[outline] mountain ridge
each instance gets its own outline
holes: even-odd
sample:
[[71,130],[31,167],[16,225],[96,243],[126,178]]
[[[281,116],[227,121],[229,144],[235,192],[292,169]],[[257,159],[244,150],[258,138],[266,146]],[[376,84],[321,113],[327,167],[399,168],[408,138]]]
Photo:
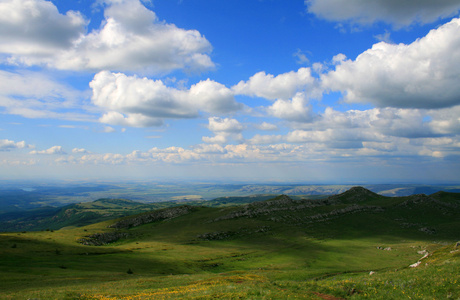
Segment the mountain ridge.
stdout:
[[[455,222],[455,216],[460,216],[460,211],[456,209],[450,211],[446,208],[459,208],[453,204],[435,199],[448,196],[460,204],[460,194],[437,194],[433,198],[424,194],[402,197],[388,197],[379,195],[361,187],[354,187],[349,190],[337,195],[330,196],[324,199],[310,200],[294,200],[285,194],[270,199],[232,207],[214,208],[208,211],[209,215],[203,216],[201,220],[206,227],[220,226],[219,224],[242,224],[253,222],[268,222],[283,226],[310,226],[310,224],[325,223],[348,218],[352,216],[366,216],[366,218],[380,219],[400,231],[405,232],[415,231],[430,235],[447,236],[453,235],[455,231],[444,231],[445,224]],[[203,206],[180,205],[108,221],[107,228],[126,229],[169,221],[178,218],[193,218],[193,213],[198,213]],[[231,230],[223,225],[224,231],[196,233],[200,236],[218,236],[220,240],[224,236],[238,236],[233,229]],[[255,232],[260,229],[247,229],[243,231]],[[266,227],[260,224],[259,228]]]
[[[28,213],[22,219],[20,213],[3,214],[4,218],[0,225],[1,231],[11,231],[57,229],[70,226],[82,226],[134,215],[138,213],[145,213],[169,207],[177,207],[182,205],[203,206],[231,208],[228,213],[217,217],[216,221],[238,217],[265,215],[276,212],[293,212],[307,209],[312,210],[322,207],[324,211],[317,211],[316,216],[331,216],[341,211],[351,213],[365,210],[372,211],[378,211],[384,209],[388,204],[411,205],[416,203],[427,202],[422,205],[436,205],[445,209],[458,207],[458,193],[444,192],[440,191],[427,196],[423,194],[399,197],[390,197],[377,194],[361,186],[355,186],[339,194],[315,198],[291,197],[287,195],[271,196],[266,195],[242,197],[223,197],[205,201],[201,200],[195,201],[176,201],[145,204],[127,199],[111,198],[103,198],[90,202],[86,202],[68,205],[60,208],[50,208]],[[326,208],[334,205],[343,205],[330,211]],[[293,218],[285,214],[284,218]],[[281,216],[273,216],[274,220]],[[307,212],[310,218],[314,218]]]

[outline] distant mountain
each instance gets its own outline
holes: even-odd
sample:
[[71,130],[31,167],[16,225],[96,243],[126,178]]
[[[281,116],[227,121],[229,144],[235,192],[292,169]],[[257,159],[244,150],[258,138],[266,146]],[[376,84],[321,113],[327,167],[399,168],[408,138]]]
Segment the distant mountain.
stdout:
[[90,202],[79,203],[57,208],[48,207],[26,211],[19,211],[0,214],[0,231],[48,230],[54,230],[70,226],[77,227],[120,218],[139,218],[136,214],[143,213],[145,218],[149,220],[148,214],[155,215],[157,210],[186,205],[196,207],[215,207],[220,209],[218,215],[208,221],[212,222],[240,218],[260,218],[273,221],[288,222],[295,224],[308,224],[319,221],[324,221],[350,215],[373,215],[373,217],[384,218],[395,226],[423,227],[427,220],[435,220],[439,222],[446,220],[451,216],[457,216],[460,205],[460,193],[437,192],[428,196],[423,194],[400,197],[389,197],[378,194],[363,187],[353,187],[341,193],[329,196],[293,196],[257,195],[245,197],[221,197],[213,200],[175,201],[152,203],[147,204],[124,199],[113,199],[105,198]]
[[386,197],[373,192],[363,187],[357,186],[337,195],[331,196],[328,199],[331,201],[339,201],[343,203],[357,203],[374,200],[380,200],[386,198]]
[[[254,202],[242,205],[219,208],[204,207],[185,205],[156,210],[113,220],[111,228],[135,230],[135,228],[148,224],[168,221],[168,226],[176,231],[181,224],[190,224],[185,231],[193,231],[197,230],[196,234],[203,239],[212,240],[232,239],[273,230],[273,228],[287,228],[307,230],[311,228],[317,228],[308,232],[312,235],[325,234],[329,237],[352,236],[358,232],[366,232],[370,234],[392,234],[411,237],[458,240],[460,229],[460,193],[437,192],[431,195],[420,194],[402,197],[388,197],[377,194],[362,187],[354,187],[343,193],[320,199],[305,199],[295,200],[285,194],[268,200]],[[107,239],[109,232],[102,235],[94,235],[86,242],[97,244],[97,238]],[[180,218],[179,223],[173,221]]]

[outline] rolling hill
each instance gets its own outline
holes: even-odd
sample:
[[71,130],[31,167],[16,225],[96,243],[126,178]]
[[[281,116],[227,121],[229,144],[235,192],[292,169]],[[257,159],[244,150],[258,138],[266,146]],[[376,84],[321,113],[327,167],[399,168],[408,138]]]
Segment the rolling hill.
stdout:
[[47,207],[24,211],[19,211],[0,214],[0,231],[13,231],[36,230],[54,230],[69,226],[82,226],[99,222],[130,214],[138,213],[143,211],[150,210],[155,207],[144,204],[124,199],[101,199],[91,202],[79,203],[57,208],[53,207]]
[[0,232],[13,231],[19,231],[56,230],[65,227],[74,226],[78,227],[96,223],[115,218],[152,210],[188,204],[196,206],[202,205],[214,207],[222,207],[249,203],[268,199],[273,197],[273,195],[249,195],[251,196],[231,197],[222,197],[211,200],[182,200],[147,203],[143,203],[125,199],[118,199],[104,198],[89,202],[76,203],[60,207],[52,207],[48,206],[36,208],[28,210],[18,210],[0,213]]
[[[0,234],[0,281],[0,292],[7,298],[78,299],[212,299],[218,298],[283,299],[291,298],[316,299],[401,299],[409,296],[413,299],[451,298],[456,299],[460,297],[458,285],[460,216],[460,194],[442,192],[401,197],[385,197],[360,187],[356,187],[340,194],[316,199],[294,199],[285,195],[240,205],[228,206],[178,205],[108,220],[80,227],[65,228],[61,230]],[[89,204],[88,210],[110,206],[116,211],[134,203],[106,200],[101,202]]]

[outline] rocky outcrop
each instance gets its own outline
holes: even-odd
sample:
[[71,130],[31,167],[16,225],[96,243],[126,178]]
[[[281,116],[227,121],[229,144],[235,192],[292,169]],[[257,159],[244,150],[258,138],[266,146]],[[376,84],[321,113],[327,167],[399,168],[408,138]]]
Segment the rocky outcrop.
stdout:
[[[263,215],[270,215],[276,212],[281,212],[298,211],[321,206],[337,204],[341,202],[339,197],[329,197],[324,200],[306,201],[304,200],[296,201],[285,195],[283,195],[268,201],[256,202],[249,204],[243,206],[239,209],[210,221],[213,222],[243,217],[250,218],[254,218]],[[344,208],[332,210],[330,212],[304,216],[299,216],[296,214],[278,214],[270,218],[271,221],[282,222],[299,222],[306,223],[327,220],[333,217],[345,214],[367,211],[378,212],[384,212],[383,208],[376,206],[362,205],[354,204]],[[358,194],[369,193],[380,196],[362,188],[358,189]],[[356,190],[350,194],[352,195],[356,194]]]
[[225,231],[209,232],[197,235],[197,238],[201,240],[209,241],[216,240],[225,240],[230,239],[234,237],[240,237],[253,234],[256,233],[266,233],[270,231],[272,229],[268,226],[261,226],[259,227],[250,229],[248,228],[239,228],[238,230],[232,231]]
[[414,268],[418,267],[421,263],[421,261],[430,255],[426,250],[422,250],[424,251],[418,251],[419,254],[423,254],[423,257],[419,259],[416,263],[409,265],[409,267]]
[[[408,199],[400,204],[400,206],[409,206],[413,204],[419,204],[423,203],[432,204],[438,205],[439,207],[450,208],[456,208],[459,206],[453,203],[450,203],[438,200],[436,197],[428,196],[424,194],[416,194],[407,197]],[[432,194],[435,195],[437,194]]]
[[129,237],[128,233],[120,232],[106,232],[104,233],[96,233],[85,237],[78,240],[78,242],[84,245],[91,246],[100,246],[109,244],[119,240],[120,239]]
[[251,203],[252,204],[243,205],[241,208],[230,213],[217,218],[211,221],[212,222],[237,218],[244,217],[252,218],[263,215],[268,215],[274,212],[283,211],[295,211],[330,204],[329,200],[307,201],[296,201],[285,195],[282,195],[271,200]]
[[419,231],[420,231],[431,235],[436,234],[436,230],[432,228],[424,227],[420,228]]
[[351,205],[347,207],[340,209],[333,210],[327,213],[323,213],[307,216],[299,217],[289,216],[273,217],[269,220],[280,222],[280,221],[285,222],[293,222],[310,223],[322,221],[326,221],[331,219],[342,215],[355,213],[368,211],[369,212],[383,212],[384,210],[383,208],[376,206]]
[[128,217],[118,221],[113,224],[108,226],[109,228],[126,229],[158,221],[170,219],[185,215],[193,211],[195,209],[191,206],[187,205],[182,205],[184,206],[173,207],[154,211],[134,216]]

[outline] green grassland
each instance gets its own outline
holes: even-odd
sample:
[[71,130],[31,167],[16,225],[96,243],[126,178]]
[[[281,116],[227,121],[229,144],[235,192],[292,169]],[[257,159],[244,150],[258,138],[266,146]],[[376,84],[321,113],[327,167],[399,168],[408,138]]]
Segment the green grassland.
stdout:
[[[74,226],[79,227],[121,217],[158,209],[188,204],[196,206],[202,205],[214,207],[221,207],[252,203],[258,201],[265,200],[275,197],[272,195],[250,195],[252,196],[228,197],[222,197],[211,200],[195,199],[191,199],[148,203],[144,203],[123,199],[116,199],[104,198],[89,202],[84,202],[68,205],[61,207],[50,207],[38,208],[25,211],[17,211],[0,214],[0,232],[22,231],[53,230]],[[315,199],[322,196],[305,196],[301,197]]]
[[[407,197],[385,197],[357,187],[337,196],[315,199],[293,199],[285,196],[238,206],[176,206],[78,227],[73,226],[52,231],[14,232],[0,234],[0,299],[285,299],[460,299],[459,277],[460,263],[460,246],[456,244],[460,237],[460,194],[440,192],[429,196],[419,195]],[[102,233],[121,238],[100,246],[89,246],[81,243],[82,239],[98,238]],[[420,261],[419,267],[408,267]]]

